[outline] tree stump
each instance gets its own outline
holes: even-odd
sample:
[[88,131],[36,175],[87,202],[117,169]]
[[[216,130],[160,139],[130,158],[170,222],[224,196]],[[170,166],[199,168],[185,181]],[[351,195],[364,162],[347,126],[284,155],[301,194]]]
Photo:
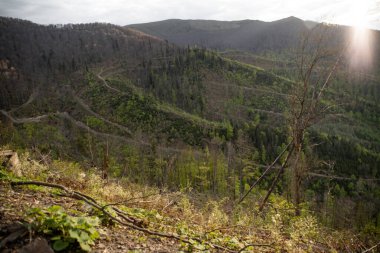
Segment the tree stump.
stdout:
[[4,150],[0,151],[0,157],[2,161],[2,165],[4,166],[15,175],[20,177],[21,175],[22,177],[21,165],[17,152],[15,152],[11,150]]

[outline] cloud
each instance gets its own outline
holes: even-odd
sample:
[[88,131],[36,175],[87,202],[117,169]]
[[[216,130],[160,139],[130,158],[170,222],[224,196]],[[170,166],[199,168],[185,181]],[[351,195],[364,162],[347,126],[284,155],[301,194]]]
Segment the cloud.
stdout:
[[[299,0],[268,0],[264,1],[248,0],[146,0],[139,1],[133,0],[38,0],[1,0],[0,5],[0,15],[25,19],[41,24],[62,23],[108,22],[121,25],[154,21],[173,18],[190,19],[242,20],[243,19],[257,19],[267,21],[271,21],[291,16],[295,16],[307,20],[326,21],[344,23],[348,19],[347,15],[350,5],[350,1],[344,0],[313,0],[309,1]],[[380,29],[380,7],[379,0],[375,0],[377,6],[374,7],[369,14],[370,19],[369,23],[372,28]]]

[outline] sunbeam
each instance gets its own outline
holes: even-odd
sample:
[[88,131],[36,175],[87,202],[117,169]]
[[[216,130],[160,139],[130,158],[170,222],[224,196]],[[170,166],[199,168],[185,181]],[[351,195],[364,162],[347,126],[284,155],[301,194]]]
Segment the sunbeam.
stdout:
[[349,49],[350,67],[360,70],[367,69],[371,66],[372,60],[372,47],[371,30],[367,29],[369,21],[368,18],[368,14],[370,6],[370,1],[368,0],[356,1],[358,0],[352,0],[351,3],[350,13],[349,14],[350,20],[347,20],[353,27],[350,33],[351,43]]

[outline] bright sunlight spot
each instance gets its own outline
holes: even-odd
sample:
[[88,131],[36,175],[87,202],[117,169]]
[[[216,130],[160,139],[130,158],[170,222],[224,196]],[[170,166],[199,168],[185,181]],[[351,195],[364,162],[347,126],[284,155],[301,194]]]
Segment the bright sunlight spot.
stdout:
[[347,23],[353,26],[353,30],[351,32],[351,44],[350,51],[351,67],[358,69],[364,69],[369,67],[371,63],[371,35],[370,30],[367,29],[369,22],[368,18],[368,14],[370,6],[370,0],[360,0],[362,1],[354,0],[350,0],[350,10],[347,16],[346,16],[348,20],[346,20]]
[[369,21],[368,18],[368,13],[370,4],[370,0],[351,0],[350,3],[350,11],[348,16],[346,17],[348,18],[347,23],[353,26],[357,29],[363,29],[368,26]]

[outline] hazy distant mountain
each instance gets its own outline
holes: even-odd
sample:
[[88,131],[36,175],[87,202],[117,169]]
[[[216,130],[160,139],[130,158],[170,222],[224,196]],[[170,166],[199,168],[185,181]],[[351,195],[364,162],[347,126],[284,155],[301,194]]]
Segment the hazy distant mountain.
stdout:
[[[234,51],[233,56],[226,54],[224,56],[236,60],[266,68],[267,63],[262,64],[254,57],[240,54],[247,52],[259,55],[264,54],[279,57],[281,54],[283,59],[290,60],[289,56],[295,55],[291,53],[300,48],[300,38],[305,36],[319,23],[312,21],[305,21],[292,16],[287,18],[271,22],[267,22],[256,20],[226,21],[206,20],[188,20],[172,19],[155,22],[139,24],[134,24],[125,26],[157,37],[180,46],[194,46],[221,51],[228,50],[241,51],[238,56]],[[352,35],[356,33],[353,27],[338,25],[321,25],[318,30],[329,38],[327,42],[331,48],[342,49],[347,45],[352,45]],[[360,72],[370,72],[375,75],[380,68],[380,32],[376,30],[369,30],[368,36],[371,53],[371,65],[359,64],[360,68]],[[347,53],[347,65],[352,63],[349,55]],[[361,55],[360,49],[355,49],[357,55]],[[270,63],[270,69],[274,63]]]
[[196,45],[203,47],[217,49],[236,49],[254,51],[279,50],[293,46],[298,43],[301,34],[317,23],[309,21],[304,21],[295,17],[289,17],[278,21],[266,22],[255,20],[227,21],[201,20],[185,20],[173,19],[149,23],[139,24],[135,24],[127,26],[141,31],[167,40],[173,43],[184,46],[191,45]]

